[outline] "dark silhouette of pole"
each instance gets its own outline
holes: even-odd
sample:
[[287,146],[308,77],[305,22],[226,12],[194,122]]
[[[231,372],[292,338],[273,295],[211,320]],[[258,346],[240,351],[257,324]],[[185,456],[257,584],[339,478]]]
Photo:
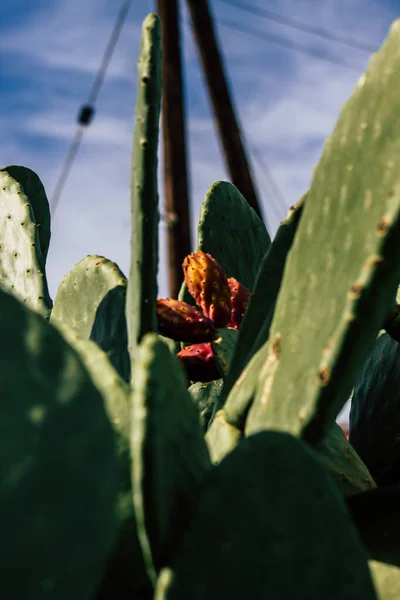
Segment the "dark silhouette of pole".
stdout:
[[227,166],[232,183],[239,189],[249,204],[262,219],[262,215],[254,183],[251,174],[248,160],[233,105],[224,71],[222,59],[217,42],[212,19],[207,0],[187,0],[196,40],[199,50],[203,68],[216,119]]
[[186,255],[191,252],[190,217],[186,152],[186,136],[185,127],[180,42],[179,11],[178,0],[157,0],[157,7],[162,26],[162,41],[163,53],[162,64],[163,84],[162,117],[164,160],[165,198],[166,220],[168,229],[167,233],[169,284],[171,298],[177,298],[183,278],[182,271],[182,263]]

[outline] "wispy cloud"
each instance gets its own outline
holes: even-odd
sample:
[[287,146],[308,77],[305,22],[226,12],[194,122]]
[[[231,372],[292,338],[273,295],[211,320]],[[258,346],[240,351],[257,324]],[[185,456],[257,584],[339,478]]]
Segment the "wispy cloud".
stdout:
[[[249,146],[249,151],[272,234],[287,210],[307,188],[325,139],[331,132],[342,105],[350,94],[360,73],[297,53],[224,27],[218,27],[234,98]],[[7,115],[1,118],[2,142],[0,162],[25,164],[36,170],[51,193],[70,142],[75,132],[75,118],[80,104],[85,101],[109,37],[119,5],[102,1],[57,0],[42,10],[40,2],[25,20],[23,13],[13,28],[2,33],[2,50],[10,59],[6,91]],[[116,261],[126,273],[129,266],[129,218],[130,159],[137,57],[142,19],[151,8],[152,2],[134,2],[104,83],[93,124],[87,131],[53,223],[53,236],[47,270],[53,295],[61,278],[75,263],[88,253],[103,254]],[[207,188],[213,181],[228,178],[205,90],[197,53],[184,9],[183,20],[188,140],[192,197],[192,229],[194,236],[201,203]],[[364,0],[324,0],[317,3],[310,0],[277,0],[268,4],[270,9],[333,30],[380,43],[395,16],[389,2],[370,1],[366,10]],[[212,6],[217,19],[225,16],[296,42],[322,55],[339,56],[364,67],[368,56],[253,17],[213,1]],[[284,205],[278,203],[276,196],[268,188],[269,180],[254,153],[254,147],[270,170],[284,197]],[[167,295],[165,236],[161,225],[160,295]],[[160,167],[160,198],[163,211],[162,169]]]

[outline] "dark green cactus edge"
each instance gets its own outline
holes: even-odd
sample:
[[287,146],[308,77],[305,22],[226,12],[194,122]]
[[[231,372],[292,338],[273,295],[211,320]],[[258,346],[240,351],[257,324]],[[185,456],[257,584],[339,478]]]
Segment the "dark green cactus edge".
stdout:
[[[224,269],[228,277],[234,277],[252,292],[260,264],[271,243],[270,238],[265,226],[234,185],[223,181],[219,181],[210,186],[207,191],[201,209],[198,230],[197,249],[210,254],[219,262]],[[184,282],[178,298],[193,305],[195,301],[189,293]]]
[[267,340],[282,279],[287,256],[292,244],[301,216],[306,195],[306,193],[296,205],[290,209],[285,219],[281,224],[273,241],[263,258],[256,278],[249,304],[239,331],[239,335],[228,373],[225,378],[223,395],[225,400],[246,365],[253,356]]
[[131,441],[133,500],[138,523],[138,531],[148,572],[154,583],[158,569],[165,565],[192,513],[199,487],[211,465],[200,425],[198,412],[187,390],[183,370],[171,354],[167,346],[154,334],[146,334],[138,350],[134,365],[131,421]]
[[288,431],[314,444],[322,438],[351,393],[357,376],[391,307],[400,279],[400,117],[400,96],[398,82],[400,74],[400,25],[396,22],[379,52],[372,58],[366,74],[361,78],[353,95],[344,107],[332,137],[325,145],[323,155],[316,169],[295,239],[286,265],[278,302],[271,327],[268,357],[259,379],[258,390],[247,420],[246,433],[250,434],[263,429],[278,429]]
[[152,597],[152,586],[145,569],[144,559],[138,537],[135,513],[133,508],[131,476],[130,431],[130,387],[118,375],[106,355],[94,342],[82,339],[70,328],[64,325],[58,325],[59,329],[65,338],[79,355],[84,365],[90,374],[96,386],[103,396],[107,413],[114,431],[118,464],[118,494],[116,506],[116,516],[119,527],[119,533],[112,551],[109,555],[103,578],[96,596],[96,600],[106,600],[113,597],[118,598],[136,594],[143,599]]
[[51,315],[50,322],[55,325],[60,324],[73,328],[82,339],[92,339],[107,353],[112,363],[124,380],[129,381],[130,365],[127,347],[127,337],[125,315],[125,304],[127,281],[117,264],[99,255],[89,255],[77,263],[63,279],[59,285]]
[[352,398],[350,414],[350,441],[370,470],[378,485],[400,485],[400,442],[399,438],[400,422],[400,344],[394,340],[387,334],[382,333],[376,341],[372,351],[365,364],[355,387]]
[[208,382],[197,382],[191,385],[188,390],[194,402],[198,409],[200,416],[200,423],[203,429],[203,432],[206,433],[210,421],[213,413],[214,407],[217,403],[220,395],[222,391],[223,383],[222,379]]
[[0,288],[10,291],[30,308],[38,312],[48,319],[52,305],[48,289],[45,271],[45,262],[41,250],[41,241],[39,237],[39,227],[35,219],[34,210],[34,205],[39,204],[36,197],[33,202],[26,194],[18,179],[7,172],[7,168],[0,171],[0,209],[3,216],[0,226]]
[[78,335],[84,339],[89,339],[96,317],[98,307],[109,291],[118,286],[126,287],[127,281],[124,275],[116,264],[102,256],[96,255],[89,255],[77,263],[63,279],[58,287],[50,320],[55,325],[60,324],[68,326],[75,330]]
[[30,169],[22,166],[12,165],[0,169],[0,171],[5,172],[22,186],[22,190],[27,197],[31,206],[38,229],[38,233],[42,258],[45,265],[50,243],[51,233],[51,220],[49,204],[44,187],[37,174]]
[[262,432],[244,440],[220,465],[212,470],[194,516],[177,552],[166,569],[161,572],[155,595],[155,600],[219,600],[223,598],[296,598],[300,600],[377,599],[367,565],[367,557],[340,497],[322,468],[314,459],[309,449],[298,440],[287,434],[274,432]]
[[76,353],[56,330],[40,316],[28,310],[9,294],[0,291],[0,365],[2,389],[8,400],[0,403],[0,554],[2,558],[0,593],[1,598],[47,598],[52,595],[61,600],[74,598],[86,600],[92,596],[101,579],[104,566],[117,532],[115,509],[117,489],[117,467],[113,432],[107,416],[103,400]]
[[157,291],[158,247],[158,224],[159,220],[157,178],[157,156],[162,85],[161,40],[161,26],[158,17],[152,14],[147,16],[143,23],[140,53],[138,64],[137,95],[132,156],[131,187],[131,263],[127,294],[126,312],[129,352],[133,363],[136,349],[145,333],[157,331],[156,305]]

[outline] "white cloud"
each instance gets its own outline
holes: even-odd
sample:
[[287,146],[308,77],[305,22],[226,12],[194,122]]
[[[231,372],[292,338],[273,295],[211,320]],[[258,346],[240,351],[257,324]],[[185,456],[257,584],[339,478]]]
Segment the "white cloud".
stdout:
[[[331,132],[342,105],[352,91],[359,74],[282,48],[220,26],[218,31],[239,116],[251,146],[255,146],[267,164],[285,199],[285,206],[272,205],[271,194],[267,192],[268,179],[253,155],[252,161],[273,233],[289,205],[293,204],[307,188],[325,138]],[[50,195],[75,128],[73,120],[79,108],[78,98],[89,90],[110,34],[118,7],[104,1],[58,0],[50,11],[38,11],[29,21],[16,27],[3,38],[3,51],[12,53],[17,68],[24,69],[24,59],[35,60],[35,71],[26,75],[32,83],[28,92],[22,86],[14,92],[16,107],[22,106],[28,93],[34,107],[27,112],[2,119],[1,162],[25,164],[39,173]],[[141,20],[153,3],[134,2],[100,95],[96,117],[87,131],[53,223],[53,234],[48,271],[52,294],[63,275],[87,253],[103,254],[116,261],[126,273],[129,266],[129,199],[131,138],[133,125],[134,83],[141,25]],[[188,24],[183,24],[189,122],[190,175],[192,194],[192,230],[195,234],[201,202],[208,187],[214,180],[228,179],[204,87],[197,54]],[[271,3],[270,9],[337,31],[380,42],[391,19],[380,2],[370,0],[367,12],[363,0],[296,1],[282,0]],[[231,10],[229,16],[313,48],[322,49],[363,65],[367,59],[362,53],[313,39],[309,36]],[[159,293],[167,296],[165,246],[163,242]],[[212,6],[217,17],[227,13],[229,8],[215,1]]]

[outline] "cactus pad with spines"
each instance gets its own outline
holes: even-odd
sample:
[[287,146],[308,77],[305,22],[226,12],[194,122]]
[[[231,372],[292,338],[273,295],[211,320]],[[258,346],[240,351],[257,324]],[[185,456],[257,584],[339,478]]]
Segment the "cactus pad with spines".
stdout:
[[66,342],[60,333],[40,316],[28,310],[9,294],[0,291],[0,364],[2,385],[0,452],[0,552],[2,559],[0,594],[1,598],[47,598],[52,595],[60,600],[72,599],[85,600],[92,596],[101,580],[104,566],[117,532],[115,505],[117,494],[117,467],[114,440],[103,399],[76,353]]
[[138,594],[140,598],[151,598],[151,584],[146,571],[141,548],[139,542],[133,505],[131,479],[130,432],[130,390],[128,384],[120,378],[104,351],[100,349],[96,343],[80,338],[75,331],[64,325],[57,326],[64,337],[79,355],[84,365],[91,376],[93,381],[105,400],[105,407],[114,432],[118,465],[118,495],[115,508],[115,512],[119,527],[119,532],[113,549],[110,553],[96,600],[107,598],[107,593],[123,598]]
[[303,213],[285,269],[278,302],[271,327],[268,358],[260,375],[258,391],[249,415],[246,428],[248,434],[267,428],[286,430],[315,444],[319,441],[349,397],[359,372],[392,305],[400,278],[400,90],[398,83],[400,76],[400,20],[392,26],[390,34],[378,52],[372,58],[366,73],[360,79],[352,96],[344,106],[331,138],[326,142],[321,160],[315,170]]
[[131,423],[132,480],[134,505],[138,523],[138,531],[148,571],[154,581],[156,570],[165,565],[192,513],[197,499],[198,489],[211,465],[200,424],[198,411],[186,388],[182,369],[163,342],[154,334],[148,334],[143,338],[134,364]]
[[264,225],[255,212],[248,204],[237,188],[229,182],[219,181],[209,187],[202,205],[198,227],[198,238],[197,245],[198,249],[211,254],[222,266],[228,277],[234,277],[252,292],[261,261],[271,243],[270,237]]
[[188,390],[193,400],[199,411],[200,417],[200,422],[203,428],[203,431],[206,432],[212,415],[214,407],[222,390],[223,382],[220,378],[218,380],[207,382],[197,382],[191,385]]
[[38,229],[38,234],[41,252],[44,263],[46,263],[47,256],[49,248],[51,235],[51,219],[49,205],[46,193],[43,185],[37,174],[29,168],[22,166],[12,165],[0,169],[0,171],[5,172],[22,186],[22,190],[27,197],[31,206],[36,224]]
[[344,496],[349,496],[373,489],[377,487],[368,469],[346,438],[344,433],[338,424],[334,423],[322,441],[315,449],[315,456],[335,480],[337,486]]
[[55,324],[67,325],[73,329],[84,339],[90,338],[98,307],[105,296],[113,289],[118,286],[126,287],[127,281],[124,275],[116,264],[102,256],[96,255],[89,255],[77,263],[62,280],[57,291],[51,316],[51,322]]
[[22,185],[5,170],[0,170],[0,209],[2,216],[0,227],[0,287],[12,293],[29,307],[43,315],[45,318],[49,318],[52,302],[49,294],[45,271],[45,262],[42,255],[39,234],[39,229],[35,220],[32,202],[25,193]]
[[130,382],[131,365],[128,350],[128,343],[125,310],[126,302],[126,280],[121,282],[107,292],[98,305],[90,335],[90,339],[94,342],[106,353],[108,358],[113,366],[124,381]]
[[246,439],[211,472],[195,513],[176,553],[169,561],[168,568],[161,573],[155,596],[157,600],[243,599],[296,598],[300,600],[353,600],[357,598],[376,600],[365,553],[339,494],[332,486],[329,478],[304,444],[288,434],[272,432],[262,432]]
[[131,177],[131,262],[127,296],[126,313],[129,351],[132,363],[134,361],[135,349],[145,333],[157,331],[156,305],[157,291],[158,247],[158,226],[159,220],[157,178],[157,158],[162,86],[161,35],[161,26],[159,18],[153,14],[149,14],[143,22],[140,51],[138,63],[137,94],[132,154]]
[[238,342],[235,348],[230,368],[224,384],[224,397],[226,398],[246,365],[252,357],[261,347],[267,341],[286,262],[287,256],[292,244],[302,214],[306,193],[297,204],[290,209],[285,219],[281,224],[271,245],[262,260],[247,309],[241,324]]

